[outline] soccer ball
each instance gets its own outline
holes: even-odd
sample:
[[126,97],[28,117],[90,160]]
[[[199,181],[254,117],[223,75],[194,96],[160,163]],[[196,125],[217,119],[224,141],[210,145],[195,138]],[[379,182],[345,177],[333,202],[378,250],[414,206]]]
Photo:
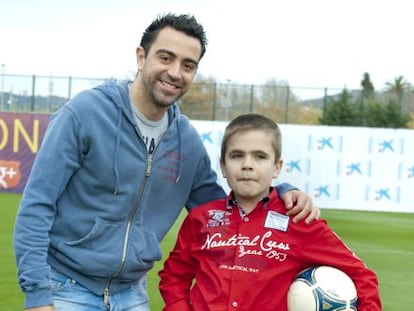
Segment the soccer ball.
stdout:
[[288,311],[357,311],[357,293],[356,288],[351,278],[342,271],[336,268],[328,266],[313,266],[304,270],[296,276],[288,291]]

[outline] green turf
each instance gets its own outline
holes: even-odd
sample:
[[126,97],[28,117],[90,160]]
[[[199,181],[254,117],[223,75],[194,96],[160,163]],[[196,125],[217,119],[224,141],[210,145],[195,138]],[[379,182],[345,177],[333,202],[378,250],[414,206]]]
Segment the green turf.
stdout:
[[[377,273],[380,284],[380,289],[384,311],[410,310],[414,304],[414,297],[412,293],[414,288],[414,214],[332,210],[325,208],[322,212],[323,217],[327,219],[329,224],[368,266]],[[16,271],[12,247],[12,231],[20,195],[0,193],[0,245],[2,246],[0,271],[2,275],[0,285],[0,311],[7,311],[22,310],[23,297],[16,282]],[[158,262],[155,267],[149,274],[149,292],[151,304],[151,310],[158,311],[162,309],[162,302],[157,288],[158,280],[157,271],[161,268],[162,262]],[[181,222],[183,214],[162,243],[165,258],[175,242],[178,226]]]
[[22,310],[23,300],[23,296],[16,281],[16,268],[12,243],[13,228],[18,204],[20,200],[20,195],[0,193],[0,243],[1,247],[0,262],[0,273],[1,277],[0,286],[0,311],[7,311]]
[[380,289],[383,305],[383,310],[389,311],[402,310],[410,310],[414,304],[414,297],[413,293],[414,285],[414,214],[400,213],[380,213],[372,212],[323,210],[322,213],[324,218],[328,219],[329,224],[336,232],[359,257],[373,270],[377,273],[380,285]]

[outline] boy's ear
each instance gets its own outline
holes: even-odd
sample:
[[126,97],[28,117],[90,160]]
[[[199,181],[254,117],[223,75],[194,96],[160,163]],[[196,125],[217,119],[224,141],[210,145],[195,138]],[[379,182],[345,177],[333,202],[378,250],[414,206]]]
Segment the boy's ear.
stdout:
[[220,161],[220,166],[223,177],[224,178],[226,178],[226,173],[225,164],[223,160],[221,158]]
[[273,178],[277,178],[279,175],[282,169],[283,165],[283,161],[284,160],[280,159],[276,162],[275,166],[275,170],[273,176]]

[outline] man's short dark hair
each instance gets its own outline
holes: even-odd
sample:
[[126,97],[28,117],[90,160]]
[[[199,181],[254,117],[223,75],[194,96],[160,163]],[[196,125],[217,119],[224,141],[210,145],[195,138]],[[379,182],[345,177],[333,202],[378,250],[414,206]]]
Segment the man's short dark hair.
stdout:
[[148,52],[159,33],[163,28],[170,27],[176,30],[184,33],[189,36],[196,38],[200,41],[201,47],[201,52],[200,59],[204,56],[206,49],[207,44],[207,40],[205,32],[203,26],[197,21],[193,15],[183,14],[177,15],[169,13],[167,14],[158,16],[145,30],[141,39],[140,46],[144,49],[147,54]]

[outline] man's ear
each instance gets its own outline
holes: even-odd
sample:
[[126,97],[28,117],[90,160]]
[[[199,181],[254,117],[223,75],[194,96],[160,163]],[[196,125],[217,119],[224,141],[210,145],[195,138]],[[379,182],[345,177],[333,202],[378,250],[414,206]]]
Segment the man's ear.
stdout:
[[136,55],[138,67],[138,69],[141,69],[143,67],[145,60],[146,55],[145,51],[143,47],[139,46],[136,50]]

